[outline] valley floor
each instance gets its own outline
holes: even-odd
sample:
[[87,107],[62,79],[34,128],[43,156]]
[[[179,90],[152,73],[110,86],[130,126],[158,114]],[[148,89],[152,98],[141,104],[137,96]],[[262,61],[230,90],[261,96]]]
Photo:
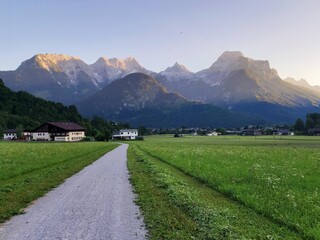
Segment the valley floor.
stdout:
[[144,214],[146,226],[149,231],[151,239],[320,239],[319,235],[320,197],[318,193],[319,180],[317,176],[320,175],[318,166],[320,139],[313,137],[240,137],[236,136],[228,137],[188,137],[177,139],[169,135],[159,137],[147,137],[144,142],[135,142],[130,145],[128,166],[132,174],[131,178],[135,189],[138,195],[138,202]]

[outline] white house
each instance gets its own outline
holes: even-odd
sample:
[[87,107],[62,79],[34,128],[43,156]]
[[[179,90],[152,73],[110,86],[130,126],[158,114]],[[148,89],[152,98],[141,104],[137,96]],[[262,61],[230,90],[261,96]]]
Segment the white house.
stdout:
[[70,142],[81,141],[85,136],[85,128],[79,125],[74,123],[62,122],[47,122],[34,130],[31,132],[31,136],[32,140],[37,141],[59,141]]
[[218,133],[216,132],[210,132],[205,135],[209,136],[218,136]]
[[3,133],[3,139],[5,140],[9,140],[16,139],[17,137],[17,130],[15,129],[6,129],[8,130],[4,130]]
[[138,135],[138,130],[136,129],[121,129],[121,130],[113,132],[112,138],[113,140],[116,139],[124,139],[131,140],[136,139],[136,138]]

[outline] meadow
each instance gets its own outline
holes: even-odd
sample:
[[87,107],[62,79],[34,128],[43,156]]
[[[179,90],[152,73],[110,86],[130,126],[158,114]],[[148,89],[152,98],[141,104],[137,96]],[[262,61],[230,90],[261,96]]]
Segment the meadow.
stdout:
[[118,144],[102,142],[57,143],[40,143],[0,142],[0,222],[3,222],[12,216],[23,212],[23,208],[27,206],[31,202],[43,195],[51,189],[62,183],[66,179],[79,171],[96,160],[107,152],[115,148]]
[[[320,137],[298,137],[294,136],[286,137],[247,137],[233,136],[172,138],[172,136],[147,137],[144,142],[135,143],[131,144],[129,167],[132,173],[132,181],[139,196],[138,201],[145,213],[146,223],[151,225],[150,229],[151,235],[156,236],[160,232],[164,233],[169,226],[159,230],[152,221],[158,221],[152,214],[152,209],[158,204],[151,195],[150,190],[161,196],[168,203],[163,205],[163,218],[167,218],[171,221],[184,222],[180,219],[189,219],[174,231],[179,232],[189,222],[195,225],[193,233],[184,234],[193,236],[197,239],[290,239],[320,239],[320,196],[319,192],[320,180]],[[146,185],[148,181],[152,183],[147,196],[142,183]],[[174,220],[175,212],[186,217],[178,217]],[[184,239],[176,236],[170,236],[176,239]],[[169,205],[173,210],[164,209]],[[165,211],[169,212],[170,216],[166,215]],[[149,204],[154,201],[155,206]]]

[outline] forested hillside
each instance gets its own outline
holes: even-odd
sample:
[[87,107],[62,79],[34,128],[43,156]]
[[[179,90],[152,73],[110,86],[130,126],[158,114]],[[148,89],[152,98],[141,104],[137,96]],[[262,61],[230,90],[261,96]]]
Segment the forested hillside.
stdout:
[[88,136],[93,136],[101,140],[107,139],[111,135],[113,128],[120,127],[123,125],[116,125],[112,122],[109,122],[99,118],[95,117],[90,121],[84,118],[78,113],[77,109],[74,105],[66,106],[60,103],[56,103],[44,100],[22,91],[14,92],[5,86],[2,80],[0,78],[0,132],[2,136],[2,130],[9,128],[16,128],[32,130],[41,124],[48,121],[67,121],[79,123],[87,129],[86,134]]

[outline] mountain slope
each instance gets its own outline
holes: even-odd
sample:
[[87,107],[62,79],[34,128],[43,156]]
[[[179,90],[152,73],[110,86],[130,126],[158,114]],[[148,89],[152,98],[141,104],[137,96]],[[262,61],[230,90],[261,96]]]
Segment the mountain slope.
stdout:
[[103,112],[106,108],[108,111],[117,112],[124,109],[129,110],[139,110],[145,108],[151,108],[175,106],[187,102],[186,99],[175,93],[170,93],[157,81],[149,75],[141,73],[132,73],[121,79],[112,82],[103,89],[80,104],[79,105],[79,109],[84,111],[88,115],[93,115],[96,113]]
[[20,91],[21,92],[14,92],[5,86],[2,80],[0,78],[0,128],[16,128],[17,125],[21,124],[26,128],[31,129],[37,127],[44,122],[51,121],[65,121],[80,122],[84,120],[78,112],[75,106],[71,106],[67,107],[59,103],[49,102],[40,98],[35,97],[28,93]]
[[311,85],[304,79],[297,80],[293,78],[288,77],[283,80],[290,83],[291,83],[291,84],[306,88],[319,92],[320,92],[320,86],[318,85],[311,86],[313,85]]
[[[246,57],[240,52],[224,52],[212,66],[196,73],[190,73],[186,76],[182,74],[173,78],[169,76],[160,73],[157,77],[168,90],[177,92],[189,99],[198,100],[205,102],[214,104],[231,110],[238,111],[249,114],[257,114],[272,122],[290,123],[294,121],[297,116],[302,117],[311,109],[314,111],[319,111],[320,99],[320,94],[310,89],[302,88],[284,81],[279,77],[276,70],[271,69],[268,61],[254,60]],[[268,106],[269,114],[264,114],[264,110],[259,109],[263,106]],[[289,112],[285,117],[281,111]]]
[[78,100],[88,96],[96,92],[99,88],[93,78],[93,74],[86,64],[80,59],[63,55],[39,54],[25,61],[14,71],[4,72],[0,72],[0,76],[9,88],[15,91],[24,90],[34,95],[48,100],[70,104]]
[[80,101],[95,93],[103,87],[115,79],[120,78],[132,72],[142,71],[147,72],[134,58],[127,58],[123,60],[114,58],[115,59],[99,58],[97,62],[91,65],[87,64],[78,58],[60,54],[38,54],[25,61],[14,71],[4,71],[0,72],[0,76],[8,87],[15,91],[24,90],[34,95],[48,100],[70,104]]
[[122,79],[116,80],[94,95],[78,105],[79,111],[87,116],[92,116],[96,114],[108,119],[119,121],[127,121],[135,126],[144,125],[150,127],[178,127],[182,125],[195,126],[210,126],[223,127],[240,126],[248,124],[260,124],[264,122],[260,118],[247,116],[243,114],[236,114],[211,105],[191,102],[175,93],[170,93],[155,79],[148,75],[140,73],[133,73]]

